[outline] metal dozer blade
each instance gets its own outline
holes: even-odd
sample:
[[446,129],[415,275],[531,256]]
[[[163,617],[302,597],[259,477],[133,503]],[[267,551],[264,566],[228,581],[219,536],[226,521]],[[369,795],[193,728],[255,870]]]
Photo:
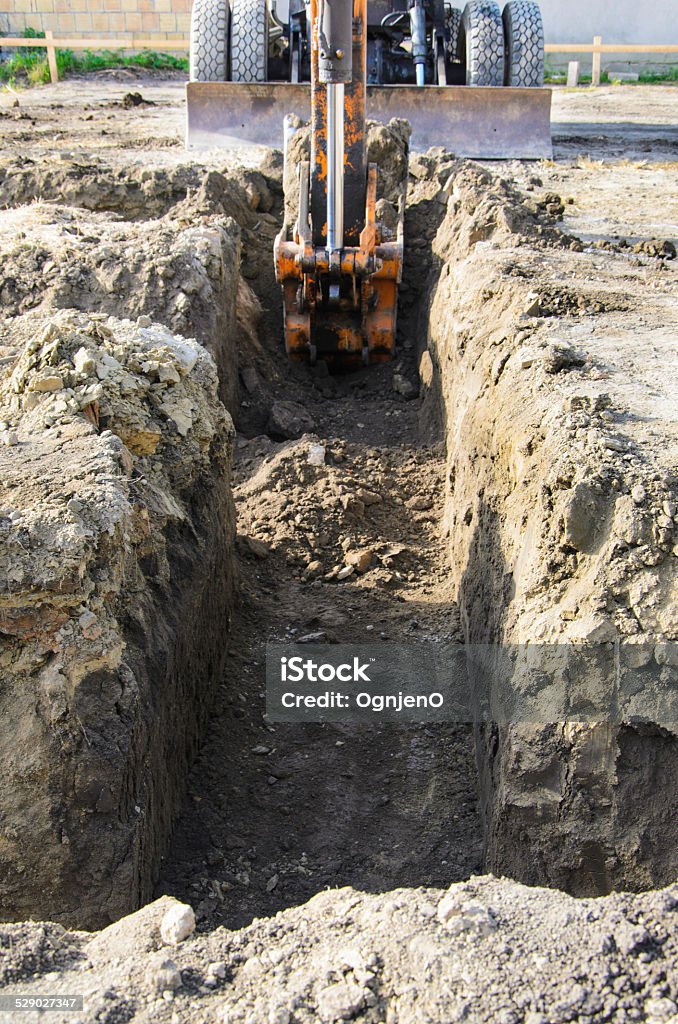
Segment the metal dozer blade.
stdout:
[[[471,87],[463,85],[368,85],[366,91],[366,112],[369,119],[386,122],[392,118],[406,119],[412,124],[411,151],[423,152],[438,145],[460,157],[485,160],[516,159],[534,160],[551,159],[553,155],[550,120],[551,108],[551,90],[545,88],[493,87]],[[283,120],[289,114],[304,122],[311,117],[311,88],[309,84],[274,83],[188,82],[187,87],[187,144],[190,149],[231,148],[248,144],[282,148],[284,139]]]

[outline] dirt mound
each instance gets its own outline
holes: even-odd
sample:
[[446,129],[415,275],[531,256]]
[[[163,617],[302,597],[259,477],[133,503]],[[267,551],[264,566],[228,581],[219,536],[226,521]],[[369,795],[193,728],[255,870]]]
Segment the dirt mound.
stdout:
[[[423,533],[430,532],[429,544],[436,547],[435,528],[441,495],[435,492],[436,476],[430,453],[396,452],[347,444],[339,438],[323,440],[311,436],[279,447],[261,437],[240,450],[239,474],[249,477],[236,491],[243,507],[239,529],[266,545],[266,552],[284,556],[288,566],[294,567],[308,579],[321,576],[326,580],[354,578],[361,586],[383,587],[398,581],[419,581],[424,575],[432,585],[436,580],[436,566],[421,564]],[[264,453],[259,470],[252,473],[253,461],[246,457],[253,448],[255,461]]]
[[65,153],[57,157],[27,158],[3,161],[0,167],[0,192],[2,196],[0,208],[7,209],[40,200],[45,200],[92,211],[113,213],[130,220],[144,220],[162,217],[173,205],[184,200],[190,192],[199,189],[203,171],[191,165],[168,169],[124,168],[117,169],[95,158],[77,157]]
[[[189,217],[178,230],[176,220],[115,224],[102,214],[85,214],[80,210],[41,204],[13,212],[5,222],[6,234],[1,239],[4,273],[0,295],[8,318],[28,311],[70,308],[125,317],[148,316],[167,325],[174,332],[198,339],[212,353],[221,370],[222,396],[231,409],[236,405],[237,383],[235,350],[237,346],[236,303],[239,276],[240,234],[235,222],[228,218],[213,218],[209,226],[191,226]],[[24,229],[18,239],[13,228],[19,221]]]
[[[238,931],[218,930],[208,935],[191,935],[176,946],[161,940],[162,923],[174,905],[165,898],[92,937],[81,933],[55,934],[43,925],[3,926],[0,941],[7,950],[10,977],[21,978],[20,991],[28,995],[44,991],[44,974],[50,969],[50,992],[85,993],[84,1021],[145,1018],[182,1024],[197,1017],[220,1024],[318,1024],[354,1020],[370,1024],[440,1024],[454,1020],[509,1024],[587,1020],[595,1024],[641,1019],[656,1024],[675,1019],[678,984],[675,917],[678,910],[677,887],[652,894],[577,901],[564,895],[487,877],[476,877],[447,889],[402,889],[370,896],[348,887],[318,894],[309,903]],[[49,933],[51,957],[35,957],[33,951]]]

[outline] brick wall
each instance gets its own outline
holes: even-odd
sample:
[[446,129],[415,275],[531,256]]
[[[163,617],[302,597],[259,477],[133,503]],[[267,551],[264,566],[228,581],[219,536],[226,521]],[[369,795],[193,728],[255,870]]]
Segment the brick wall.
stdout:
[[192,0],[0,0],[3,10],[0,16],[0,30],[19,35],[27,28],[53,31],[55,35],[65,37],[72,35],[76,37],[141,36],[157,40],[159,49],[163,40],[180,40],[188,37]]

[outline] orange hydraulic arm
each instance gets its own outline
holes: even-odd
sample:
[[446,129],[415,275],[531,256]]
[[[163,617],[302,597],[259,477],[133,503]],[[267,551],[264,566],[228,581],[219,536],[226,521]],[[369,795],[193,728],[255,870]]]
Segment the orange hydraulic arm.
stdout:
[[[377,165],[366,166],[365,92],[366,88],[366,0],[311,0],[312,131],[311,161],[300,165],[300,197],[298,215],[291,238],[284,228],[275,243],[276,275],[283,288],[286,348],[291,358],[314,361],[317,357],[348,365],[387,360],[393,351],[396,325],[397,287],[401,277],[403,249],[402,230],[394,241],[383,241],[380,225],[376,222]],[[348,23],[346,5],[352,3],[352,18]],[[351,38],[351,55],[342,40]]]

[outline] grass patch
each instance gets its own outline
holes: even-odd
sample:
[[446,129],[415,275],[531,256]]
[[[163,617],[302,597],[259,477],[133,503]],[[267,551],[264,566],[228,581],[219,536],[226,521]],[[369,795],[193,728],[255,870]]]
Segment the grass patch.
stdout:
[[[96,51],[85,50],[77,53],[67,49],[56,49],[56,56],[60,79],[71,74],[79,74],[117,68],[139,68],[147,70],[188,72],[189,63],[188,58],[155,51],[144,51],[137,53],[110,50]],[[49,83],[50,75],[46,52],[41,48],[21,47],[7,60],[0,63],[0,81],[13,85],[36,85]],[[23,34],[25,38],[44,38],[44,33],[28,28]]]
[[678,82],[678,66],[668,66],[660,71],[648,72],[640,72],[639,79],[640,83],[648,84],[672,82]]
[[[678,66],[668,65],[660,70],[648,71],[640,71],[639,75],[638,84],[655,84],[678,83]],[[545,69],[545,83],[550,84],[564,84],[567,79],[567,73],[563,68],[553,68],[547,61]],[[609,84],[615,82],[615,73],[602,69],[601,76],[601,84]],[[580,84],[591,84],[591,72],[580,74],[579,80]],[[624,81],[625,85],[638,83]]]

